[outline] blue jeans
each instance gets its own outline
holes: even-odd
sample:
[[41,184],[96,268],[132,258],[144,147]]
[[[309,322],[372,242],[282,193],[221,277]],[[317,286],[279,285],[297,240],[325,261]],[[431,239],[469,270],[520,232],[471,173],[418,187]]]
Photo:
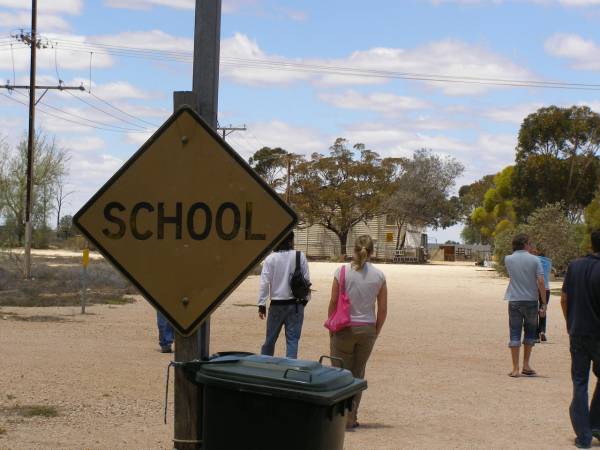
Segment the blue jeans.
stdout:
[[592,431],[600,430],[600,391],[597,381],[590,407],[588,407],[588,382],[591,363],[593,362],[592,369],[597,379],[600,375],[600,337],[582,336],[570,336],[571,374],[573,385],[573,398],[569,409],[572,425],[579,442],[584,445],[590,444],[592,440]]
[[538,300],[533,301],[508,301],[509,322],[510,338],[509,347],[520,347],[522,332],[524,329],[523,345],[534,345],[537,337],[538,317]]
[[286,358],[296,359],[298,351],[298,344],[301,334],[304,316],[304,305],[300,304],[278,305],[273,305],[272,301],[268,311],[266,334],[266,339],[261,349],[261,355],[273,356],[276,342],[280,333],[282,327],[285,326],[286,348]]
[[157,322],[159,334],[159,345],[162,347],[166,346],[170,346],[173,342],[174,338],[174,333],[173,329],[171,325],[163,315],[157,310]]

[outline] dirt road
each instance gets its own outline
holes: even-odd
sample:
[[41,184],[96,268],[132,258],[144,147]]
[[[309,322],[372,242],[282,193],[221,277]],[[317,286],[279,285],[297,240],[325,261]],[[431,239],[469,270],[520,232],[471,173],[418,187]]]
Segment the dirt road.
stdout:
[[[493,272],[471,266],[430,265],[426,266],[384,265],[390,293],[388,320],[366,371],[369,384],[360,412],[361,428],[346,434],[346,450],[393,449],[551,449],[572,448],[573,436],[568,417],[570,392],[568,343],[557,296],[551,299],[548,323],[549,342],[534,349],[532,364],[539,374],[538,378],[508,378],[510,366],[506,305],[501,299],[507,283]],[[172,418],[166,426],[162,422],[165,370],[170,356],[158,352],[154,311],[144,300],[121,306],[99,305],[88,308],[89,314],[80,316],[78,308],[0,308],[0,449],[171,449]],[[211,352],[230,350],[258,351],[264,335],[264,323],[258,320],[254,306],[259,278],[248,278],[213,316]],[[316,293],[308,306],[299,357],[311,360],[328,353],[328,336],[322,325],[325,318],[332,272],[337,265],[312,262],[310,268]],[[58,417],[22,417],[17,406],[44,405],[58,408]],[[278,344],[277,354],[283,354],[282,346]]]

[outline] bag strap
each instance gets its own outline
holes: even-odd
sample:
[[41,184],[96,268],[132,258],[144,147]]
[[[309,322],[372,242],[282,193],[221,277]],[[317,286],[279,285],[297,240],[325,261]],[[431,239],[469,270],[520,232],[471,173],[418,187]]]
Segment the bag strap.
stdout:
[[339,279],[340,290],[343,295],[345,292],[345,265],[342,265],[340,272]]
[[300,272],[301,271],[300,264],[300,251],[296,251],[296,256],[295,254],[296,259],[296,263],[295,270],[296,272]]

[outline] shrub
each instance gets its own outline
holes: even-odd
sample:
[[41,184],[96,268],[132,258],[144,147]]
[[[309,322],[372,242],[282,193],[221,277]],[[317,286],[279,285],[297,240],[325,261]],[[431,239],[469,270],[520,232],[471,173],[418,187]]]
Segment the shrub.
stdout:
[[579,246],[582,232],[581,226],[570,223],[565,214],[563,206],[559,203],[547,205],[534,211],[528,218],[526,224],[522,224],[514,228],[504,230],[496,235],[495,242],[495,254],[497,261],[497,271],[506,274],[504,263],[504,257],[512,252],[512,237],[520,232],[528,235],[531,243],[552,260],[554,269],[559,273],[564,272],[568,264],[581,254]]

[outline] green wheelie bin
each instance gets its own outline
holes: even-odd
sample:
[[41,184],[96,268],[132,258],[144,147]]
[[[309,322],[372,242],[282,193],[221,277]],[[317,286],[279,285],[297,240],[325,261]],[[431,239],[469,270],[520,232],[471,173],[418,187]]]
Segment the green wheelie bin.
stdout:
[[354,378],[348,370],[321,364],[323,357],[318,362],[230,352],[205,361],[185,363],[183,367],[187,377],[203,387],[203,449],[211,450],[343,450],[343,445],[347,412],[352,408],[352,399],[356,393],[367,388],[367,381]]

